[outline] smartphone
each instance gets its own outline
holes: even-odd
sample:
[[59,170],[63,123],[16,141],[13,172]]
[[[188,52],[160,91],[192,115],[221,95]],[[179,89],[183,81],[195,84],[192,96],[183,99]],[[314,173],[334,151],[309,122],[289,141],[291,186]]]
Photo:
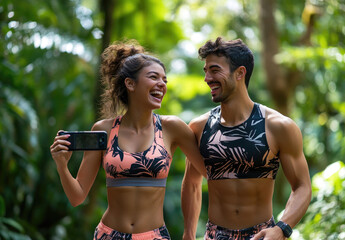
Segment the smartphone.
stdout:
[[68,147],[69,147],[69,151],[76,151],[97,150],[105,150],[107,146],[107,132],[105,131],[63,131],[58,133],[60,134],[58,135],[66,135],[66,134],[70,135],[70,137],[66,139],[71,143]]

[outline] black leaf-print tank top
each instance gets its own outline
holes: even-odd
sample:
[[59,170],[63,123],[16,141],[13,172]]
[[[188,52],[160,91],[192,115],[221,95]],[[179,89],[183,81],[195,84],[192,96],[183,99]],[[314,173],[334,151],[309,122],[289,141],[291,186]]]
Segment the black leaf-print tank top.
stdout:
[[244,122],[239,125],[232,127],[228,127],[221,125],[220,119],[221,115],[221,108],[219,106],[211,110],[209,118],[203,131],[200,143],[200,152],[204,159],[204,163],[207,171],[207,176],[209,180],[226,179],[232,179],[236,178],[240,179],[253,178],[268,178],[275,179],[279,166],[280,161],[278,155],[273,154],[268,145],[266,137],[265,124],[265,108],[255,103],[250,117]]

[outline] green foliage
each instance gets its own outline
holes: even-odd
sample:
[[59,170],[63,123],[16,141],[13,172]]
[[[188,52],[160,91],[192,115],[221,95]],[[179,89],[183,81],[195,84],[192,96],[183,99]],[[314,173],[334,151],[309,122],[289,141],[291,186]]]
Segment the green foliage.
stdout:
[[345,99],[343,93],[345,90],[345,86],[343,78],[345,71],[344,67],[345,60],[344,56],[345,50],[341,48],[335,47],[323,48],[319,47],[293,48],[289,47],[277,57],[277,60],[289,68],[293,68],[304,73],[304,79],[296,91],[296,107],[295,115],[298,120],[304,134],[305,153],[312,168],[312,172],[316,172],[322,170],[330,163],[338,159],[342,159],[345,153],[344,149],[345,143],[344,133],[345,125],[345,107],[344,103]]
[[136,39],[144,46],[153,52],[157,52],[161,54],[170,50],[183,36],[183,34],[179,26],[169,18],[167,9],[161,0],[134,0],[132,1],[117,1],[114,14],[114,24],[113,39]]
[[5,201],[1,195],[0,196],[0,235],[1,239],[8,240],[30,240],[31,238],[24,234],[24,228],[16,221],[10,218],[6,218],[5,215]]
[[[6,202],[6,218],[4,218],[4,228],[0,232],[5,234],[10,231],[10,235],[2,235],[6,239],[22,239],[19,234],[23,233],[33,239],[49,239],[53,235],[60,236],[56,232],[59,223],[69,212],[71,208],[60,186],[59,180],[49,153],[49,147],[58,129],[64,128],[75,129],[89,129],[93,116],[91,101],[94,75],[91,64],[73,52],[80,40],[74,36],[83,30],[78,19],[69,11],[62,11],[65,7],[70,6],[71,2],[63,1],[46,2],[48,1],[17,3],[10,1],[1,1],[0,8],[0,20],[1,33],[4,37],[0,43],[0,51],[3,53],[0,58],[0,154],[0,191]],[[11,237],[12,232],[17,234],[15,238]]]
[[345,216],[345,192],[344,188],[345,184],[345,164],[339,161],[330,165],[323,171],[314,175],[312,182],[313,195],[311,203],[305,216],[297,228],[301,237],[306,240],[312,239],[333,240],[340,240],[345,239],[345,224],[344,220]]

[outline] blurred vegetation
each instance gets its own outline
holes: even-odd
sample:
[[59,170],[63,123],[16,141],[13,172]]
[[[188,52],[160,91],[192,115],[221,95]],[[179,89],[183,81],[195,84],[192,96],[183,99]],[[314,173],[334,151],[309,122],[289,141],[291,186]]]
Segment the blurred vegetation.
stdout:
[[330,165],[323,171],[314,175],[312,179],[313,197],[309,209],[297,228],[298,232],[296,239],[307,239],[305,240],[314,239],[337,240],[345,240],[345,224],[344,220],[345,216],[345,193],[344,189],[345,183],[345,164],[341,160]]
[[[249,89],[251,99],[275,108],[275,103],[267,89],[261,56],[262,42],[260,34],[258,12],[261,1],[219,0],[215,1],[195,0],[143,0],[121,1],[61,0],[1,0],[0,6],[0,101],[0,239],[92,239],[92,234],[106,207],[106,193],[104,183],[104,172],[101,171],[89,197],[82,206],[74,208],[70,205],[62,189],[49,149],[57,130],[89,130],[99,114],[93,100],[98,98],[95,90],[98,80],[99,55],[107,42],[104,38],[109,35],[110,42],[126,38],[134,38],[164,61],[168,68],[168,92],[158,113],[179,115],[186,122],[215,106],[210,100],[208,87],[203,82],[203,62],[197,58],[197,49],[203,43],[220,35],[229,39],[242,38],[254,52],[256,63]],[[345,121],[345,80],[344,20],[345,2],[333,0],[287,1],[277,0],[274,14],[277,24],[280,52],[274,58],[285,73],[292,70],[299,73],[299,83],[290,98],[291,110],[290,116],[300,125],[304,138],[304,149],[313,179],[313,201],[305,217],[297,228],[304,239],[344,239],[345,230],[343,224],[344,192]],[[180,208],[180,189],[184,168],[184,155],[177,149],[168,181],[165,205],[165,219],[173,240],[182,238],[183,220]],[[198,228],[198,237],[202,237],[207,219],[207,187],[204,183],[203,207]],[[74,154],[70,163],[71,172],[76,174],[82,155]],[[112,2],[111,27],[107,29],[105,2]],[[274,216],[283,210],[284,204],[276,195],[274,201]],[[332,163],[331,169],[337,166],[337,175],[319,173]],[[286,201],[290,190],[287,186],[280,198]],[[305,36],[307,29],[311,31],[303,45],[298,41]]]

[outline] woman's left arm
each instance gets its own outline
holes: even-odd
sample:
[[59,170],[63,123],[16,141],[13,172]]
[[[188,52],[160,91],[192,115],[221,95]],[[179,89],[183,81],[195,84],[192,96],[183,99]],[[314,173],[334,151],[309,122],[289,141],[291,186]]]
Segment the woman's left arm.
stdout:
[[206,178],[206,171],[201,154],[200,153],[195,135],[189,126],[183,121],[179,118],[175,116],[164,116],[164,120],[162,121],[164,129],[163,131],[167,130],[169,137],[171,140],[171,145],[172,145],[171,149],[176,149],[174,148],[179,147],[196,169]]

